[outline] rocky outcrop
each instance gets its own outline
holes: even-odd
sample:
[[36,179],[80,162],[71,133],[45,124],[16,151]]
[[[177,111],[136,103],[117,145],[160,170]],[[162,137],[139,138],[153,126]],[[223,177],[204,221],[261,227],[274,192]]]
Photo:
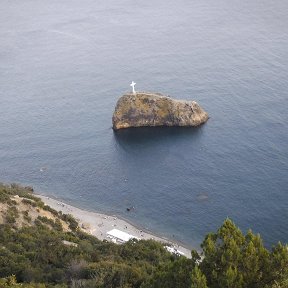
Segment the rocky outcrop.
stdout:
[[129,93],[122,96],[118,101],[116,105],[112,120],[114,130],[131,127],[150,126],[197,126],[208,121],[208,114],[194,101],[176,100],[166,96],[156,93],[137,92],[136,94]]

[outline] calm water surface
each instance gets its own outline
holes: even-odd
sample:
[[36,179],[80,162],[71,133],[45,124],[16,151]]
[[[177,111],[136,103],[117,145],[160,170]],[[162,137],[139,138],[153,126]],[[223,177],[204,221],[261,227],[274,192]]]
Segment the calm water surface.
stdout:
[[[0,8],[0,181],[28,184],[47,195],[57,197],[83,208],[114,213],[162,235],[175,238],[191,246],[198,246],[206,233],[217,229],[226,217],[231,217],[244,231],[250,227],[261,234],[268,246],[280,240],[287,243],[288,193],[288,135],[287,131],[288,85],[288,2],[267,0],[244,1],[224,0],[137,1],[127,0],[120,1],[64,0],[39,1],[33,0],[1,0]],[[136,90],[161,92],[179,98],[195,100],[211,115],[209,121],[198,129],[158,128],[129,129],[114,133],[111,127],[111,118],[117,98],[129,90],[131,80],[137,81]],[[130,214],[125,211],[128,206],[135,206],[136,210]]]

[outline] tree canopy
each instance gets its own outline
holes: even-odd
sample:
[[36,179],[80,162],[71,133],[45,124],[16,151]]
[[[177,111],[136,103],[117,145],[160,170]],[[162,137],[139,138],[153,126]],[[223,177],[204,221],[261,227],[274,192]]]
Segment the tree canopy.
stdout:
[[[206,236],[201,246],[203,252],[191,251],[191,259],[171,254],[164,248],[162,243],[149,240],[131,240],[121,246],[105,241],[101,241],[79,230],[77,222],[71,215],[64,215],[48,207],[44,208],[56,215],[54,220],[39,216],[32,224],[28,210],[22,216],[24,223],[21,227],[15,224],[21,213],[17,209],[17,204],[11,197],[15,195],[25,195],[25,199],[32,205],[43,207],[42,201],[30,193],[29,189],[13,185],[0,185],[0,203],[6,203],[7,208],[4,212],[0,211],[3,222],[0,226],[0,288],[13,287],[31,288],[98,287],[125,287],[146,288],[150,287],[197,288],[288,288],[288,246],[279,242],[270,250],[266,249],[259,234],[255,234],[250,230],[245,234],[229,219],[225,220],[223,224],[217,231]],[[64,220],[71,226],[69,231],[64,231],[61,226]],[[76,245],[66,245],[65,241],[71,242]]]

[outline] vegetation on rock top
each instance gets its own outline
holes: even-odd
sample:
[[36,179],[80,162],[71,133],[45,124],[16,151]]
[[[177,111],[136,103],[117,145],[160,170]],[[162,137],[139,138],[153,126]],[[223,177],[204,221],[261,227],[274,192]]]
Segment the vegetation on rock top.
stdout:
[[194,101],[177,100],[157,93],[138,92],[135,94],[125,94],[117,102],[112,119],[113,127],[116,130],[124,128],[146,126],[197,126],[208,121],[208,114]]

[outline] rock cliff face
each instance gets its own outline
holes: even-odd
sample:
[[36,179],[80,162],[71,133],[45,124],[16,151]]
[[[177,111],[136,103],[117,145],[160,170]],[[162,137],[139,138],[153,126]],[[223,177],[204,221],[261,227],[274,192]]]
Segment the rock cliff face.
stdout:
[[176,100],[166,96],[156,93],[137,92],[136,94],[129,93],[122,96],[118,101],[112,119],[114,130],[131,127],[150,126],[197,126],[208,121],[208,114],[194,101]]

